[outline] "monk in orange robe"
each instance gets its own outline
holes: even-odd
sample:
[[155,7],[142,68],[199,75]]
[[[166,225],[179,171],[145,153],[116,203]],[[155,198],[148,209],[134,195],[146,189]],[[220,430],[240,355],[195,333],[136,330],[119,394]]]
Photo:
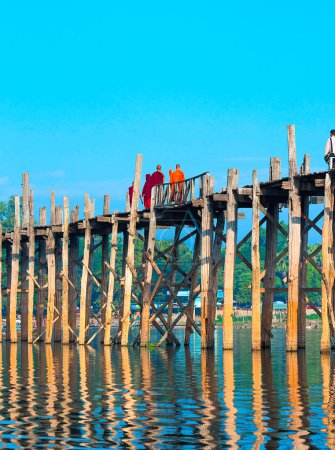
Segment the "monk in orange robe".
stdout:
[[175,201],[182,201],[181,190],[182,192],[182,183],[185,179],[185,175],[184,174],[181,170],[181,168],[180,164],[176,164],[176,170],[173,172],[170,168],[169,171],[170,179],[170,183],[178,183],[177,188],[179,192],[179,196],[177,192],[173,192],[175,191],[175,186],[177,185],[173,184],[171,187],[171,189],[173,193],[171,198]]

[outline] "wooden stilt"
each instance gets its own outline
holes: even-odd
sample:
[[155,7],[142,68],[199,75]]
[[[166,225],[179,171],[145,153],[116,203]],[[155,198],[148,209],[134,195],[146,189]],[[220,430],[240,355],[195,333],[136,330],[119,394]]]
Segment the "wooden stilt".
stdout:
[[3,258],[3,245],[2,226],[0,222],[0,343],[2,342],[2,338],[3,324],[2,325],[3,318],[2,311],[3,303],[3,299],[2,280]]
[[10,339],[10,298],[11,278],[12,256],[12,244],[6,246],[6,281],[7,285],[6,306],[6,340],[9,341]]
[[[36,316],[37,336],[39,336],[42,334],[42,330],[44,317],[44,313],[46,298],[46,287],[43,287],[47,284],[46,268],[47,264],[46,253],[46,240],[39,240],[38,245],[38,252],[39,256],[38,263],[38,283],[40,287],[38,291],[38,295]],[[39,209],[39,224],[42,228],[46,226],[46,208],[44,207]]]
[[[56,280],[55,307],[55,311],[57,319],[54,324],[54,342],[61,342],[62,330],[62,323],[61,319],[62,307],[62,279],[61,275],[62,269],[62,239],[59,235],[55,240],[55,258]],[[56,206],[55,211],[55,225],[62,225],[62,206]]]
[[252,234],[251,251],[252,273],[252,350],[261,350],[261,310],[260,277],[260,265],[259,242],[259,221],[260,217],[259,210],[259,204],[260,204],[258,191],[259,189],[257,174],[257,170],[253,170],[252,211]]
[[299,297],[299,270],[300,256],[301,234],[301,204],[299,192],[299,185],[296,176],[296,157],[295,134],[295,127],[292,125],[288,125],[288,136],[290,179],[289,204],[289,262],[288,285],[287,312],[286,347],[286,351],[296,351],[298,347],[298,319]]
[[[144,276],[144,282],[142,298],[141,326],[140,335],[140,345],[143,347],[148,345],[150,340],[150,304],[151,292],[152,270],[152,266],[148,258],[145,259]],[[151,203],[149,225],[149,231],[148,235],[146,252],[153,256],[154,252],[156,235],[156,226],[155,203],[155,196],[156,188],[153,188],[151,194]]]
[[69,285],[68,281],[69,273],[69,265],[68,261],[69,251],[69,201],[67,195],[64,199],[64,218],[63,231],[62,254],[62,340],[63,344],[69,344],[70,337],[69,326]]
[[228,173],[227,192],[228,196],[227,209],[226,244],[226,249],[224,271],[224,297],[223,320],[223,349],[233,349],[233,302],[234,280],[234,271],[236,248],[237,222],[237,211],[238,207],[235,195],[238,183],[238,171],[235,169],[229,169]]
[[203,180],[203,206],[201,220],[201,306],[201,348],[214,348],[214,336],[216,312],[216,298],[214,294],[213,254],[213,204],[211,198],[214,188],[214,178],[206,174]]
[[105,326],[104,335],[104,345],[111,345],[111,333],[112,311],[112,307],[114,294],[115,274],[115,268],[117,247],[118,229],[118,223],[115,217],[115,212],[114,214],[114,219],[112,231],[111,242],[111,246],[109,266],[110,266],[108,285],[108,294],[106,302]]
[[[263,283],[265,289],[273,289],[275,286],[275,270],[276,266],[272,263],[276,257],[277,251],[278,229],[276,225],[279,221],[279,204],[275,202],[268,207],[268,211],[274,219],[274,222],[268,219],[267,218],[266,231],[265,272]],[[271,334],[273,312],[274,292],[264,292],[262,310],[262,319],[261,333],[262,347],[266,348],[271,346],[271,342],[272,332]],[[279,158],[271,158],[270,163],[270,177],[269,181],[279,180],[281,176],[281,164]]]
[[[125,291],[124,286],[124,282],[126,270],[126,260],[128,252],[128,232],[124,231],[122,240],[123,244],[122,251],[122,273],[121,280],[120,297],[121,305],[119,310],[120,312],[120,319],[123,317],[124,313],[124,297]],[[122,320],[119,320],[118,327],[118,332],[117,336],[115,340],[115,343],[121,343],[122,325]]]
[[330,341],[329,305],[331,301],[333,286],[334,283],[331,271],[331,264],[333,240],[333,234],[332,230],[333,226],[334,204],[334,186],[332,186],[332,179],[329,173],[327,173],[325,179],[325,192],[324,219],[322,233],[322,272],[321,299],[322,329],[320,348],[321,353],[329,352],[331,348]]
[[17,291],[18,287],[19,265],[20,241],[20,208],[19,197],[15,195],[15,211],[14,228],[13,237],[11,265],[11,279],[10,302],[10,341],[15,344],[17,341],[16,316],[17,312]]
[[90,203],[88,194],[85,194],[85,208],[84,212],[85,216],[85,237],[84,244],[83,267],[81,281],[80,304],[80,309],[79,336],[78,343],[82,346],[85,342],[86,329],[87,303],[87,291],[88,273],[89,261],[91,238],[91,228],[89,220],[90,214]]
[[21,242],[21,258],[20,269],[21,275],[20,280],[21,278],[21,284],[20,304],[19,308],[21,317],[21,341],[27,341],[28,333],[28,277],[27,273],[29,262],[29,246],[27,241],[23,241],[25,242]]
[[[105,263],[108,261],[108,244],[109,238],[107,234],[103,234],[101,239],[102,239],[101,264],[101,303],[102,311],[101,315],[102,323],[105,324],[106,307],[105,307],[107,299],[105,295],[108,291],[108,278],[107,267]],[[110,212],[110,196],[105,194],[104,199],[104,205],[103,214],[107,216]],[[105,330],[103,329],[101,332],[100,340],[103,344],[104,340],[104,334]]]
[[[79,250],[79,238],[74,235],[70,235],[70,257],[69,278],[71,285],[69,292],[69,326],[74,331],[70,333],[70,342],[76,341],[76,334],[75,336],[77,325],[76,315],[77,297],[78,273],[78,263],[77,265]],[[77,222],[79,217],[78,208],[71,212],[71,222]]]
[[28,235],[29,239],[28,248],[29,248],[28,253],[29,260],[28,265],[29,272],[28,281],[28,305],[27,328],[27,339],[28,343],[33,343],[33,334],[34,318],[33,314],[34,306],[35,280],[34,282],[35,264],[35,241],[34,218],[34,206],[33,193],[31,189],[29,199],[29,222]]
[[[142,155],[138,154],[136,157],[134,188],[129,222],[128,237],[128,248],[127,259],[130,264],[134,265],[135,236],[137,216],[138,203],[140,188],[140,182],[142,163]],[[123,310],[123,317],[121,341],[121,345],[125,346],[128,345],[128,338],[130,322],[130,311],[132,287],[132,273],[127,263],[125,271],[124,299]]]
[[22,176],[22,228],[28,228],[29,226],[29,173],[23,173]]
[[[201,250],[200,241],[200,237],[198,233],[195,238],[193,253],[192,267],[194,270],[191,280],[190,293],[189,302],[189,306],[188,310],[194,320],[194,307],[196,296],[196,288],[198,284],[198,272],[197,268],[199,267],[200,263],[200,248]],[[188,346],[190,341],[190,336],[193,332],[192,324],[189,318],[187,317],[186,323],[184,343],[185,346]]]
[[47,310],[46,323],[45,344],[51,344],[53,332],[54,314],[55,299],[56,283],[55,255],[55,241],[54,234],[51,227],[50,227],[47,234],[46,249],[48,280],[48,291]]
[[[302,214],[301,219],[301,259],[303,259],[303,255],[308,253],[308,223],[309,209],[309,196],[301,196],[301,210]],[[298,328],[298,348],[305,348],[306,334],[306,303],[305,299],[303,295],[299,295],[299,305]],[[307,264],[302,263],[301,265],[299,277],[300,290],[307,287],[306,285],[307,279]],[[303,172],[306,176],[310,171],[310,159],[308,154],[305,154],[304,159],[303,168]]]

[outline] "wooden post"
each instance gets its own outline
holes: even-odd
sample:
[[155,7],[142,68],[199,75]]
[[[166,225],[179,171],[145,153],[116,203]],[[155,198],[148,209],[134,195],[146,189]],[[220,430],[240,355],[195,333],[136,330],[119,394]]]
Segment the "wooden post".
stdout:
[[[278,229],[271,220],[267,220],[266,227],[266,239],[265,262],[265,268],[266,272],[264,277],[263,284],[265,289],[273,289],[275,286],[275,265],[270,265],[275,258],[277,253]],[[262,347],[266,348],[271,346],[271,336],[274,296],[274,292],[265,292],[263,297],[262,314],[261,338],[262,342]],[[270,163],[270,177],[269,181],[275,181],[281,179],[281,163],[279,158],[271,158]],[[279,204],[272,201],[272,204],[268,206],[268,211],[274,219],[277,224],[279,220]]]
[[55,190],[51,191],[51,196],[50,213],[50,223],[51,225],[55,225],[56,221],[56,215],[55,198]]
[[19,265],[20,241],[20,201],[18,196],[15,196],[15,211],[14,228],[13,237],[11,265],[11,280],[10,303],[10,340],[13,344],[17,342],[16,318],[17,306],[17,291],[18,287]]
[[69,344],[69,338],[70,340],[69,331],[69,285],[68,281],[69,273],[69,265],[68,261],[69,251],[69,200],[67,196],[65,196],[63,202],[64,200],[64,218],[63,231],[62,254],[62,340],[63,344]]
[[253,172],[252,207],[252,228],[251,251],[252,273],[252,350],[261,350],[261,323],[260,319],[261,311],[260,276],[260,264],[259,241],[259,222],[260,218],[259,209],[260,201],[258,192],[259,188],[257,175],[257,171],[255,169]]
[[123,231],[123,236],[122,241],[123,245],[122,250],[122,273],[120,291],[120,299],[121,303],[120,312],[120,319],[118,325],[118,332],[117,336],[115,340],[115,343],[121,343],[122,326],[123,324],[121,317],[122,318],[124,314],[124,296],[125,294],[124,283],[126,268],[126,260],[128,252],[128,233],[127,231]]
[[[128,237],[128,248],[127,259],[130,264],[134,264],[135,238],[138,205],[138,201],[140,192],[140,182],[142,163],[142,155],[138,154],[136,157],[134,188],[129,222]],[[128,345],[128,338],[130,322],[130,311],[132,287],[132,273],[128,265],[126,265],[125,273],[124,297],[122,330],[121,341],[121,345],[125,346]]]
[[[107,291],[108,285],[108,276],[106,263],[108,259],[108,244],[109,238],[107,234],[103,234],[101,238],[102,251],[101,252],[101,309],[102,307],[101,315],[102,323],[105,324],[106,307],[105,307],[107,300],[105,293],[107,294],[108,290]],[[103,215],[108,215],[110,212],[110,195],[104,195],[104,200]],[[104,341],[104,334],[105,330],[103,329],[100,336],[100,342],[103,343]]]
[[[75,235],[71,235],[70,240],[70,258],[69,279],[71,282],[71,287],[69,291],[69,324],[74,333],[76,333],[77,322],[76,317],[76,309],[77,291],[76,291],[78,283],[78,265],[77,265],[79,249],[79,238]],[[70,335],[70,342],[76,341],[76,336],[72,332]],[[77,221],[77,216],[75,213],[75,221]]]
[[[150,340],[150,302],[151,292],[152,270],[152,266],[148,258],[145,259],[144,274],[144,282],[142,300],[141,325],[140,336],[140,344],[142,347],[148,345]],[[154,204],[155,194],[156,188],[154,187],[151,192],[151,202],[149,224],[149,229],[146,252],[150,254],[153,258],[154,254],[154,251],[156,235],[156,217]]]
[[85,218],[85,235],[84,244],[83,265],[81,281],[80,302],[80,315],[79,332],[79,336],[78,343],[81,345],[85,344],[85,336],[87,308],[87,291],[88,273],[89,261],[91,238],[91,228],[89,220],[90,214],[90,204],[89,195],[85,193],[85,208],[84,212]]
[[53,232],[51,226],[48,230],[46,245],[47,262],[48,278],[48,291],[47,312],[46,323],[45,344],[51,344],[53,331],[54,313],[55,300],[56,282],[55,257],[55,240]]
[[6,307],[6,340],[9,341],[10,339],[10,296],[11,278],[12,256],[12,246],[10,243],[6,248],[6,275],[7,281],[6,279],[7,285]]
[[2,322],[3,318],[2,313],[3,300],[2,287],[2,278],[3,258],[3,245],[2,226],[0,222],[0,344],[2,341],[2,335],[3,327]]
[[320,353],[330,352],[331,347],[330,342],[329,304],[329,302],[332,296],[333,286],[334,285],[333,276],[331,272],[331,264],[333,240],[333,235],[332,230],[333,226],[334,204],[334,187],[329,171],[325,178],[325,190],[324,219],[322,233],[322,273],[321,296],[321,307],[322,327],[322,331],[320,349]]
[[[198,284],[198,270],[195,270],[192,276],[191,281],[189,303],[189,311],[193,319],[194,318],[194,314],[195,294],[196,288]],[[192,268],[197,268],[200,264],[200,236],[197,232],[195,239],[193,251]],[[190,337],[193,331],[192,324],[188,316],[186,322],[184,345],[187,346],[189,345]],[[217,290],[214,289],[214,292],[217,292]]]
[[[309,217],[309,196],[301,196],[301,210],[302,214],[301,221],[301,260],[303,260],[303,255],[308,253],[308,222],[307,218]],[[299,295],[298,324],[298,348],[305,348],[306,334],[306,304],[305,299],[303,295]],[[299,289],[306,288],[307,276],[307,262],[301,264],[300,272],[299,277]],[[304,154],[303,172],[306,176],[310,171],[310,161],[309,154]]]
[[22,228],[28,228],[29,226],[29,173],[23,173],[22,176],[22,211],[23,215],[22,220]]
[[228,169],[227,194],[228,194],[227,211],[226,240],[226,248],[224,268],[224,297],[223,320],[223,349],[233,349],[233,304],[234,282],[234,272],[236,249],[237,225],[237,213],[238,207],[235,194],[238,184],[238,169]]
[[[39,250],[38,269],[38,283],[40,287],[38,291],[37,309],[36,316],[37,336],[41,336],[42,332],[44,313],[46,294],[46,288],[43,286],[47,283],[46,268],[47,264],[46,253],[46,244],[45,240],[39,240],[38,245]],[[39,208],[39,226],[46,227],[46,207]]]
[[19,311],[20,309],[21,323],[21,341],[27,341],[28,333],[28,279],[27,270],[29,270],[29,247],[27,241],[21,241],[21,260],[20,264],[21,280],[20,292],[21,290],[20,299],[20,306]]
[[28,280],[28,300],[27,333],[27,339],[28,343],[33,343],[33,331],[34,317],[33,315],[34,303],[35,281],[34,283],[35,263],[35,246],[34,213],[34,206],[33,193],[31,189],[29,199],[29,221],[28,236],[29,238],[28,249],[29,247],[28,254],[29,259],[28,264],[29,273]]
[[203,206],[201,220],[201,348],[214,348],[214,336],[216,312],[216,299],[214,293],[213,257],[213,205],[212,196],[214,189],[214,178],[206,174],[203,181],[203,187],[202,191],[203,199]]
[[287,312],[286,347],[286,351],[296,351],[298,347],[298,320],[299,298],[299,272],[301,237],[301,205],[299,191],[299,184],[296,175],[296,157],[295,134],[295,129],[294,125],[288,125],[289,171],[291,185],[289,193],[289,262],[288,285]]
[[[55,260],[56,278],[56,282],[55,303],[57,320],[55,321],[54,328],[54,342],[61,342],[62,328],[62,323],[61,319],[62,309],[62,279],[61,275],[62,269],[62,238],[58,235],[55,240]],[[62,225],[62,206],[56,206],[55,211],[55,225]]]

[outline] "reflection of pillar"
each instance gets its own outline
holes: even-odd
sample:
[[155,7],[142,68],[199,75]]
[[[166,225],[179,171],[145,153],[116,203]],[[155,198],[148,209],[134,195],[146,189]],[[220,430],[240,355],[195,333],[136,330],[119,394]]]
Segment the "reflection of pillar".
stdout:
[[79,375],[80,377],[79,382],[79,386],[80,396],[82,404],[82,414],[85,419],[84,423],[82,427],[84,431],[84,436],[86,439],[90,439],[90,429],[89,424],[90,422],[91,412],[87,382],[87,348],[84,346],[80,346],[78,350],[79,358]]
[[70,390],[70,349],[68,345],[64,345],[62,348],[62,394],[61,411],[61,415],[63,423],[63,436],[70,436],[71,430],[71,402],[72,402]]
[[[50,418],[49,421],[48,436],[55,438],[57,425],[58,423],[56,417],[56,405],[58,401],[57,396],[57,390],[55,373],[53,357],[52,349],[51,345],[45,346],[46,370],[46,382],[47,388],[45,406],[46,415]],[[54,442],[52,439],[50,442]]]
[[321,360],[323,392],[323,403],[322,407],[324,412],[324,416],[322,420],[325,426],[325,430],[320,431],[326,431],[327,445],[330,449],[335,447],[335,416],[334,412],[335,402],[333,398],[334,394],[333,387],[334,389],[334,372],[335,371],[331,372],[331,357],[329,353],[322,353],[321,356]]
[[122,382],[124,391],[123,394],[123,402],[122,406],[124,411],[124,421],[126,422],[126,426],[124,428],[124,437],[123,441],[124,445],[128,448],[136,448],[133,443],[135,438],[134,433],[137,429],[136,420],[136,409],[135,392],[133,386],[133,379],[132,369],[130,363],[129,354],[129,350],[127,346],[122,346],[121,351],[121,362]]
[[258,449],[262,446],[264,438],[265,426],[263,420],[263,412],[262,389],[262,362],[261,360],[262,356],[261,352],[255,351],[252,354],[252,367],[253,389],[253,400],[254,422],[256,429],[254,433],[256,440],[253,447],[254,449]]
[[233,358],[234,354],[232,350],[226,350],[223,354],[223,374],[224,378],[223,397],[224,403],[227,410],[226,412],[225,429],[227,436],[227,440],[226,445],[230,448],[238,448],[237,442],[241,437],[237,434],[236,425],[236,415],[237,411],[234,405],[234,392],[235,388],[234,373],[234,360]]
[[[9,419],[13,423],[17,423],[19,420],[20,411],[19,406],[20,405],[19,392],[20,392],[18,380],[17,354],[18,350],[17,343],[7,344],[7,366],[9,369],[9,387],[8,404],[10,407],[6,410],[8,411]],[[19,446],[20,448],[20,444],[16,438],[11,442]]]
[[216,384],[215,373],[215,355],[213,350],[209,349],[206,350],[202,349],[201,354],[202,391],[203,406],[202,415],[202,423],[199,427],[199,431],[202,438],[201,443],[208,448],[216,448],[216,435],[213,436],[213,432],[216,428],[214,425],[216,417],[216,410],[214,400],[217,396],[215,389]]
[[103,423],[100,425],[104,426],[104,436],[106,435],[109,443],[111,444],[116,442],[116,431],[114,426],[115,416],[114,412],[115,404],[115,398],[114,394],[115,390],[115,381],[113,378],[114,370],[112,370],[111,355],[111,350],[110,346],[103,346],[102,365],[102,373],[103,385],[105,392],[101,399],[105,413],[106,420],[104,424]]
[[287,377],[289,400],[291,407],[291,416],[290,427],[293,433],[288,436],[292,439],[292,447],[300,449],[311,448],[306,444],[305,437],[306,431],[304,430],[302,418],[303,414],[303,409],[300,396],[299,371],[298,366],[298,354],[295,352],[287,352],[286,358],[287,373]]
[[262,352],[261,364],[262,364],[263,383],[264,387],[263,391],[264,393],[264,405],[266,405],[266,415],[265,422],[267,430],[266,434],[268,439],[267,442],[268,448],[275,449],[279,447],[278,440],[278,429],[280,428],[278,411],[280,411],[282,406],[279,402],[279,397],[274,385],[272,363],[272,356],[269,348],[265,348]]

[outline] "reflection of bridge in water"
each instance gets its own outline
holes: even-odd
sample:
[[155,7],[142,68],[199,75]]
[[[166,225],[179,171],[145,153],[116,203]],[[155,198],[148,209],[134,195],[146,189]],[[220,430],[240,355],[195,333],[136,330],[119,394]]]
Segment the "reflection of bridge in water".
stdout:
[[[43,340],[47,343],[54,341],[88,343],[99,336],[103,344],[119,343],[146,346],[150,341],[150,327],[155,327],[160,332],[159,346],[163,343],[181,345],[173,330],[182,318],[186,318],[184,344],[189,344],[191,332],[201,335],[201,347],[213,348],[219,269],[223,267],[224,288],[223,345],[225,349],[233,349],[233,299],[235,258],[240,258],[252,275],[252,349],[270,346],[274,295],[279,292],[287,292],[287,350],[292,351],[305,346],[306,304],[311,305],[317,314],[322,315],[321,351],[330,351],[330,335],[335,331],[334,304],[334,260],[333,249],[334,172],[310,173],[309,156],[305,156],[299,175],[297,170],[294,126],[288,126],[289,174],[282,179],[279,158],[270,158],[270,180],[260,183],[254,170],[252,185],[238,188],[238,170],[228,169],[227,187],[215,194],[213,177],[206,173],[180,183],[159,185],[152,189],[151,210],[138,211],[142,155],[137,155],[132,206],[125,212],[110,213],[110,196],[105,194],[103,215],[94,215],[94,202],[85,194],[84,219],[80,219],[78,205],[70,213],[68,197],[64,197],[64,206],[55,206],[55,194],[51,195],[50,226],[46,222],[46,208],[40,208],[39,225],[35,226],[32,192],[29,188],[28,174],[23,174],[22,221],[20,215],[19,197],[15,197],[15,226],[13,231],[2,233],[1,245],[5,257],[1,265],[2,297],[6,297],[6,337],[12,342],[17,342],[16,317],[18,311],[21,316],[21,340],[31,342]],[[239,207],[252,209],[252,229],[241,241],[237,242]],[[275,271],[277,266],[288,254],[288,274],[286,287],[275,287]],[[180,263],[178,249],[185,242],[193,243],[193,258],[186,271]],[[166,248],[161,248],[156,238],[161,228],[174,228],[174,242]],[[266,224],[266,244],[264,268],[260,269],[259,228]],[[322,276],[322,286],[306,286],[308,264]],[[308,255],[308,234],[310,229],[322,235],[322,243]],[[309,216],[309,205],[325,198],[324,208],[313,220]],[[122,270],[118,272],[116,266],[118,235],[123,237]],[[93,285],[102,292],[99,312],[91,307]],[[201,325],[194,320],[194,301],[201,295]],[[280,224],[280,210],[286,205],[289,213],[288,230]],[[140,241],[143,255],[140,267],[135,264],[135,240]],[[321,293],[322,303],[321,312],[307,297],[314,292]],[[287,237],[288,247],[277,249],[278,232]],[[187,302],[181,301],[177,293],[184,289],[190,290]],[[240,249],[251,240],[251,253],[248,259]],[[169,293],[163,304],[158,298],[164,287]],[[98,270],[93,263],[95,254],[99,252],[101,256]],[[89,331],[92,320],[99,325],[93,336]],[[316,263],[315,256],[322,251],[322,268]],[[118,322],[117,333],[112,332],[111,325],[116,318]],[[179,313],[173,317],[173,304],[179,305]],[[140,332],[132,331],[140,318]],[[139,306],[138,311],[131,315],[132,304]],[[116,291],[120,292],[120,301],[115,301]],[[323,218],[322,230],[317,224]],[[77,306],[80,318],[76,320]],[[34,315],[37,326],[34,331]]]

